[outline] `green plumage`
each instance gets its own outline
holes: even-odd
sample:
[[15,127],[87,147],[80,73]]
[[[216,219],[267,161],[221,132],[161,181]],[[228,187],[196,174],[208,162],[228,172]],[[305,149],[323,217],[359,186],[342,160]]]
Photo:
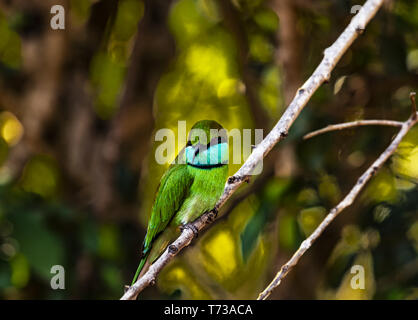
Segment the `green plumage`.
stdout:
[[[227,139],[225,131],[214,132],[223,129],[216,121],[203,120],[194,125],[191,132],[195,133],[198,129],[205,133],[207,138],[195,137],[190,132],[187,146],[179,154],[174,162],[162,177],[158,188],[147,229],[147,233],[143,243],[141,260],[132,284],[136,282],[139,275],[146,271],[146,267],[158,258],[170,241],[174,240],[179,231],[179,227],[193,221],[206,212],[212,209],[223,192],[225,181],[228,175],[228,158]],[[185,160],[184,164],[178,163],[183,156]],[[198,149],[205,145],[206,149]]]

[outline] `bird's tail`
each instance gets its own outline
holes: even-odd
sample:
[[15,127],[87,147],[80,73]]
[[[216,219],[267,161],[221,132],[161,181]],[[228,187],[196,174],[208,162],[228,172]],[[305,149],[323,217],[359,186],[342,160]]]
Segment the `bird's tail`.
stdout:
[[145,264],[149,254],[149,250],[148,250],[142,254],[140,262],[134,277],[131,285],[133,285],[136,281],[142,270]]

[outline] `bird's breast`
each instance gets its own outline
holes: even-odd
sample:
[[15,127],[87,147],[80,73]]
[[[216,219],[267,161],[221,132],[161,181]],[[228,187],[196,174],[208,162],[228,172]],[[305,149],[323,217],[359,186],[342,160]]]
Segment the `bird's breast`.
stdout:
[[188,223],[194,220],[204,213],[213,209],[217,201],[220,197],[224,189],[225,182],[228,174],[228,165],[210,169],[211,170],[197,168],[189,166],[188,169],[193,176],[193,183],[190,189],[189,194],[178,213],[178,222],[183,224]]

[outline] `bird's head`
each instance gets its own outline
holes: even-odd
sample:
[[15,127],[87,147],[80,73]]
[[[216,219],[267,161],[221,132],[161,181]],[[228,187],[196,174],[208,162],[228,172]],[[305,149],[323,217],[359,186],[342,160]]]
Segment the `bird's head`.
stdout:
[[228,163],[229,156],[228,145],[228,139],[226,130],[217,122],[212,120],[203,120],[196,123],[192,128],[189,134],[185,151],[186,163],[190,165],[204,168],[207,167],[212,167],[224,165]]

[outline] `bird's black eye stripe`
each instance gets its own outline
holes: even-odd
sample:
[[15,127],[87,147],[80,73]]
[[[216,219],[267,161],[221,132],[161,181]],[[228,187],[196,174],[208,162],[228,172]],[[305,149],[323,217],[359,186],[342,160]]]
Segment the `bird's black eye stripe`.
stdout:
[[[227,139],[223,136],[220,136],[213,138],[210,143],[209,142],[206,146],[200,143],[200,142],[195,145],[196,150],[195,151],[195,157],[201,150],[207,150],[211,146],[222,143],[227,141]],[[186,147],[192,146],[192,144],[190,140],[189,140],[186,145]]]
[[226,142],[228,140],[223,136],[219,136],[214,138],[213,138],[210,143],[207,144],[207,148],[209,148],[211,146],[222,143]]
[[207,149],[208,147],[204,145],[199,142],[199,143],[195,145],[196,150],[195,151],[195,156],[197,156],[201,150],[202,150],[202,151]]

